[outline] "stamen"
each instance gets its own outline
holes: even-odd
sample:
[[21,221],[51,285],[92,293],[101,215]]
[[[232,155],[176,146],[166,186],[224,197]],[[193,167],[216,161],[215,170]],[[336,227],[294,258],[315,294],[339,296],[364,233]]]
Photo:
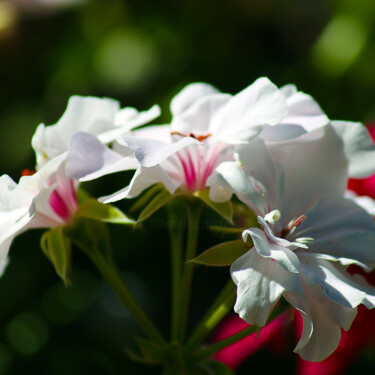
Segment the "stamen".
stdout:
[[287,228],[282,229],[282,230],[280,233],[280,237],[284,238],[288,235],[294,232],[297,227],[306,219],[306,216],[304,215],[299,216],[296,220],[292,221],[289,223]]
[[201,142],[202,141],[206,139],[212,135],[211,133],[199,135],[195,135],[194,133],[184,134],[177,131],[173,131],[169,133],[172,135],[178,135],[182,137],[191,137]]
[[288,224],[288,228],[290,232],[293,228],[294,228],[298,227],[306,218],[306,216],[305,215],[301,215],[301,216],[292,222]]
[[27,169],[23,169],[21,173],[22,176],[30,176],[36,173],[36,171],[35,170],[31,170],[26,168]]
[[264,220],[271,224],[275,224],[279,219],[280,221],[281,215],[280,211],[276,209],[268,213],[264,216]]

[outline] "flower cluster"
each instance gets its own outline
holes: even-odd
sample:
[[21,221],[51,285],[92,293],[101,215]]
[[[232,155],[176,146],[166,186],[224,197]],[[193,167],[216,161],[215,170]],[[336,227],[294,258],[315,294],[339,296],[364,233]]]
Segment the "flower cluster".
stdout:
[[[223,206],[230,204],[233,195],[242,203],[243,211],[256,216],[258,222],[242,232],[242,252],[232,262],[230,272],[237,289],[237,298],[234,309],[246,323],[264,326],[272,310],[282,297],[303,315],[303,328],[301,337],[295,351],[303,358],[310,361],[320,361],[330,355],[338,345],[342,328],[348,331],[361,303],[369,308],[375,307],[375,289],[360,276],[347,273],[348,266],[356,265],[369,272],[375,267],[375,245],[374,202],[371,198],[362,198],[346,192],[348,177],[361,178],[375,174],[375,145],[363,124],[330,120],[311,96],[299,91],[292,85],[278,88],[266,78],[261,78],[236,95],[223,94],[208,84],[198,83],[187,85],[171,102],[171,124],[143,126],[160,115],[157,105],[144,113],[131,108],[120,109],[118,102],[110,99],[72,97],[64,114],[57,124],[50,126],[39,125],[32,140],[32,145],[36,153],[36,173],[21,177],[18,185],[6,175],[0,178],[0,207],[2,218],[0,229],[0,261],[5,263],[12,238],[27,229],[37,227],[54,228],[71,224],[81,208],[77,193],[79,183],[124,170],[135,170],[130,183],[118,191],[98,199],[105,204],[128,198],[135,198],[153,185],[162,186],[169,199],[176,195],[199,198],[220,213]],[[214,250],[200,256],[215,263]],[[233,253],[229,245],[226,252]]]

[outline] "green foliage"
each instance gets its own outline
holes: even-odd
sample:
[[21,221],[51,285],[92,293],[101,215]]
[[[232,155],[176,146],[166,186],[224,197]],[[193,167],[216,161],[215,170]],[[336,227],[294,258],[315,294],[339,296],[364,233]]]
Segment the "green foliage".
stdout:
[[210,266],[229,266],[237,259],[248,251],[249,249],[245,243],[241,240],[235,240],[222,243],[214,246],[205,251],[195,258],[190,260],[190,262]]
[[61,226],[51,229],[44,233],[41,239],[41,247],[44,253],[54,266],[57,273],[59,275],[66,285],[69,285],[69,273],[71,265],[71,244],[68,238],[64,234],[64,228]]
[[147,205],[141,212],[138,218],[137,222],[139,223],[144,221],[148,218],[154,213],[168,203],[171,199],[177,197],[178,193],[173,194],[173,195],[169,193],[166,189],[164,189],[158,193],[149,201]]
[[79,217],[91,219],[116,224],[135,224],[135,221],[131,219],[120,210],[116,207],[109,204],[104,204],[100,202],[95,199],[88,199],[81,204],[76,212],[75,217],[79,218]]
[[233,222],[233,209],[232,204],[229,200],[223,203],[217,203],[212,201],[209,197],[209,190],[201,190],[203,191],[198,191],[194,193],[194,195],[215,211],[226,220],[230,223],[232,224]]
[[106,223],[85,218],[76,218],[71,225],[65,227],[65,234],[77,247],[86,252],[89,251],[98,253],[109,261],[112,261],[112,257],[111,253],[109,235]]

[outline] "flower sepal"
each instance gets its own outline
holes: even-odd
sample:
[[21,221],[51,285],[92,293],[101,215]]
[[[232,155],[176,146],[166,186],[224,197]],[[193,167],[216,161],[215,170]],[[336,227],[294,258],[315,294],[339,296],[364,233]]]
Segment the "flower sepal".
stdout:
[[217,375],[234,375],[234,372],[227,366],[221,362],[211,360],[204,363],[199,366],[201,370],[201,374],[208,375],[214,374]]
[[91,198],[84,201],[79,207],[75,214],[75,218],[85,218],[105,222],[116,224],[133,225],[137,222],[130,218],[118,208],[112,205],[108,204],[104,204],[100,202],[95,199]]
[[66,286],[70,285],[69,275],[71,267],[71,242],[68,237],[64,233],[64,226],[59,226],[49,230],[45,232],[41,238],[41,247],[43,252],[53,265],[57,273],[63,281]]
[[193,263],[200,264],[208,266],[230,266],[233,262],[246,253],[249,249],[248,245],[241,240],[234,240],[232,241],[224,242],[218,245],[216,245],[208,249],[196,257],[188,261]]
[[125,353],[127,354],[129,358],[136,362],[142,363],[150,365],[165,365],[168,367],[172,367],[175,369],[184,369],[184,361],[182,355],[182,351],[179,343],[175,341],[170,343],[160,344],[143,338],[135,337],[138,347],[140,353],[139,354],[128,348],[125,349]]
[[105,222],[98,221],[83,217],[75,217],[72,223],[64,227],[64,234],[75,246],[90,256],[93,255],[97,255],[109,262],[112,263],[112,258],[110,244],[110,238],[107,226]]
[[[164,206],[174,198],[175,198],[184,194],[182,193],[177,192],[174,194],[172,194],[168,192],[169,191],[164,188],[162,188],[157,194],[152,197],[149,197],[150,199],[147,204],[140,213],[138,217],[137,222],[138,224],[146,220],[147,219],[157,211]],[[143,197],[139,198],[142,199]]]
[[208,206],[216,212],[227,221],[231,224],[233,224],[233,208],[232,204],[230,200],[228,200],[222,203],[215,202],[210,199],[209,194],[209,190],[205,189],[207,190],[201,190],[194,192],[194,196],[202,201]]

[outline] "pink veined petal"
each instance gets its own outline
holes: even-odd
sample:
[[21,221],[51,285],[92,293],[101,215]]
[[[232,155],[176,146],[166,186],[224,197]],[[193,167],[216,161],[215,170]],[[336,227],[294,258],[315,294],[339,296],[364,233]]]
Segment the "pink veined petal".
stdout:
[[55,189],[51,194],[49,198],[49,203],[54,212],[60,217],[66,220],[69,218],[70,214],[69,208],[67,206],[57,189]]
[[215,167],[222,143],[218,142],[213,149],[207,158],[207,160],[204,172],[202,179],[202,185],[205,186],[208,178],[212,173]]
[[197,174],[195,168],[194,162],[193,160],[189,149],[186,149],[185,151],[187,156],[188,164],[189,164],[191,180],[190,184],[192,189],[192,191],[194,191],[196,187],[197,178]]
[[192,190],[192,179],[189,167],[188,165],[179,152],[177,155],[180,162],[182,166],[185,180],[188,190]]

